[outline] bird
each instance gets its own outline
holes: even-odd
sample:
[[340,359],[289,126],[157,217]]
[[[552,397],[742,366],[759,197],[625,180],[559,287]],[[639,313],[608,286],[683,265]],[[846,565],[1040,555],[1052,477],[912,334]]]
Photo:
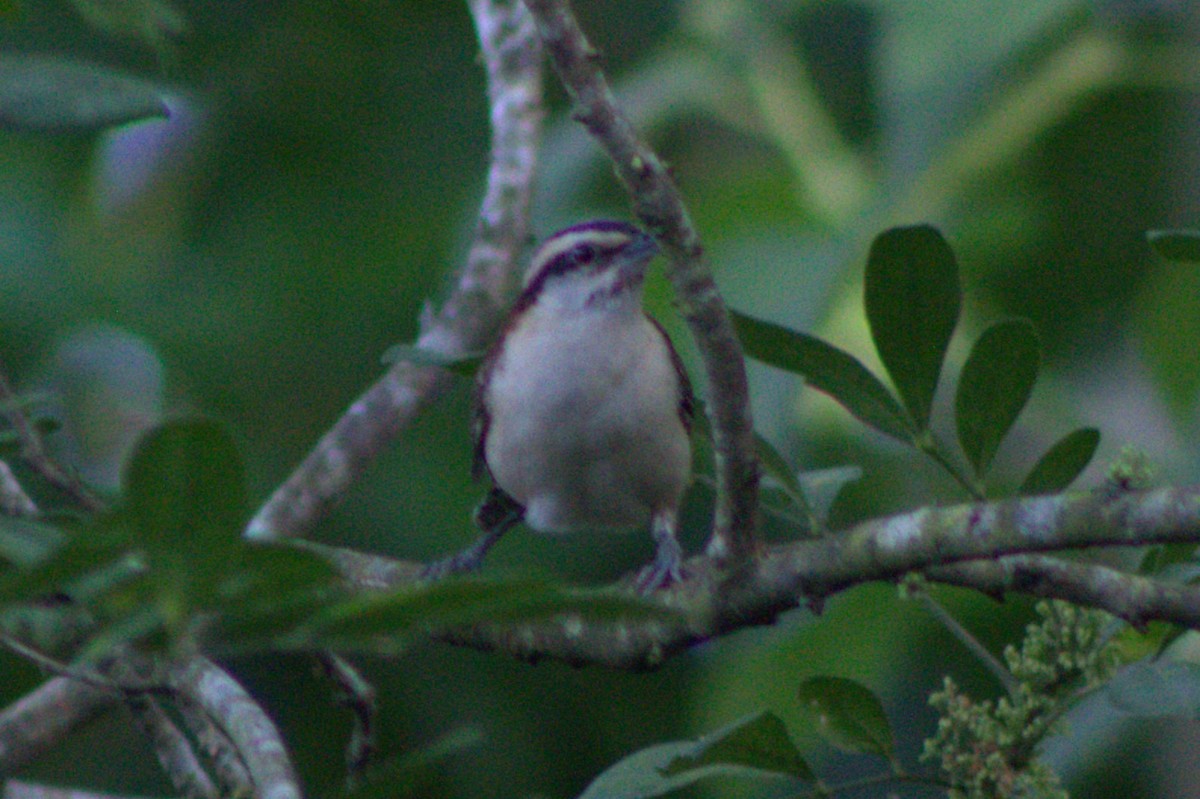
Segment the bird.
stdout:
[[643,287],[648,266],[660,249],[654,237],[628,222],[602,219],[579,223],[553,233],[533,253],[519,297],[477,372],[473,424],[475,478],[489,477],[493,487],[474,514],[482,535],[470,548],[425,568],[428,578],[479,569],[488,550],[519,521],[538,533],[563,534],[584,530],[618,530],[648,526],[656,545],[655,557],[634,579],[637,590],[646,595],[682,579],[682,549],[677,538],[680,504],[691,474],[691,430],[696,401],[685,367],[662,326],[642,309]]

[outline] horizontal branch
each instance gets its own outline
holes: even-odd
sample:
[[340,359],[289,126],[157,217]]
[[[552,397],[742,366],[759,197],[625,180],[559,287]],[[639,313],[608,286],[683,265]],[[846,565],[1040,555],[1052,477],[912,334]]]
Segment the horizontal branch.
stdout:
[[[628,669],[651,668],[687,646],[749,626],[771,622],[784,612],[804,604],[818,606],[828,596],[862,583],[897,579],[910,572],[926,572],[932,579],[975,588],[990,594],[1019,590],[1101,608],[1136,623],[1161,619],[1200,628],[1200,589],[1121,573],[1109,568],[1064,562],[1032,554],[1104,546],[1131,546],[1200,540],[1200,486],[1136,492],[1102,492],[1028,498],[921,510],[866,522],[828,537],[766,547],[731,576],[723,560],[707,554],[687,561],[685,581],[654,596],[665,606],[678,611],[677,621],[647,620],[585,623],[574,617],[521,624],[488,624],[439,632],[436,637],[460,645],[503,652],[528,660],[550,657],[578,664],[593,663]],[[412,583],[419,578],[420,564],[320,548],[355,585],[371,590]]]

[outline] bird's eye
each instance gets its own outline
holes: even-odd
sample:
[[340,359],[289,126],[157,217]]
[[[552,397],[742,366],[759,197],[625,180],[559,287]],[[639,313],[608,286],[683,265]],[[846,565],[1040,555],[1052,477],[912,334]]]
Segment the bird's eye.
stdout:
[[576,264],[583,265],[591,263],[596,258],[596,251],[593,245],[587,244],[577,245],[574,251],[574,259]]

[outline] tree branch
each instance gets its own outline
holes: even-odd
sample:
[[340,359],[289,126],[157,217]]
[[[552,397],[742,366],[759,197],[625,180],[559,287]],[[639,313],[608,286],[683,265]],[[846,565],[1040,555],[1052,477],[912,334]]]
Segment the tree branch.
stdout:
[[926,575],[934,581],[970,588],[998,597],[1009,591],[1066,600],[1076,604],[1101,608],[1135,626],[1140,626],[1151,620],[1165,621],[1200,630],[1200,586],[1168,583],[1157,579],[1127,573],[1104,565],[1072,562],[1037,555],[1016,555],[1001,558],[994,562],[975,561],[929,570]]
[[[435,637],[460,645],[503,652],[527,660],[549,657],[577,664],[592,663],[627,669],[651,668],[693,644],[749,626],[773,622],[781,613],[804,604],[814,606],[835,593],[866,582],[897,579],[910,572],[927,572],[931,579],[970,586],[993,594],[1015,589],[1101,608],[1137,623],[1161,618],[1200,629],[1200,588],[1163,584],[1102,567],[1071,564],[1028,554],[1105,546],[1131,546],[1200,540],[1200,486],[1124,493],[1107,491],[932,508],[866,522],[824,538],[764,547],[757,557],[745,563],[737,580],[726,582],[724,561],[708,554],[688,560],[685,581],[654,597],[679,614],[677,621],[637,620],[599,623],[570,618],[523,624],[489,624],[438,632]],[[421,565],[319,547],[353,584],[365,589],[383,589],[418,581]]]
[[[441,354],[460,355],[483,349],[498,325],[518,275],[518,258],[529,237],[529,211],[535,162],[543,115],[540,49],[529,16],[517,0],[470,0],[487,74],[492,130],[492,149],[487,188],[480,210],[474,241],[453,291],[439,311],[423,316],[417,347]],[[249,524],[247,537],[266,539],[301,535],[334,506],[377,454],[435,397],[451,383],[449,372],[439,368],[398,361],[346,411],[287,480],[277,489]]]
[[39,757],[74,729],[105,708],[115,705],[119,699],[118,694],[66,677],[54,677],[0,712],[0,774],[14,773]]
[[617,174],[631,195],[636,215],[661,242],[672,264],[667,273],[702,356],[711,392],[707,405],[713,431],[718,491],[715,523],[707,549],[709,555],[736,563],[754,553],[758,475],[749,405],[749,392],[741,348],[712,274],[704,261],[699,236],[691,222],[679,192],[667,168],[639,136],[619,108],[598,62],[598,53],[587,40],[565,0],[526,0],[558,75],[575,102],[575,116],[597,140],[615,164]]
[[172,668],[170,681],[173,689],[188,701],[194,702],[232,744],[253,786],[255,796],[273,799],[301,799],[302,795],[297,775],[279,731],[261,707],[228,673],[203,657],[193,657]]
[[12,427],[20,443],[20,457],[42,478],[63,492],[81,507],[88,511],[97,512],[104,508],[104,503],[81,482],[74,473],[61,468],[50,455],[39,432],[23,411],[19,398],[12,389],[5,370],[0,363],[0,412]]

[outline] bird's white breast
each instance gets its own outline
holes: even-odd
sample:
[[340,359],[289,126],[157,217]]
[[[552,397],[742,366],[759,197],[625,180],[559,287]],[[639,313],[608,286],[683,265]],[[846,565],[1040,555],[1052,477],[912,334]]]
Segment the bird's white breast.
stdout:
[[567,324],[555,310],[533,306],[509,333],[495,363],[483,399],[490,419],[484,454],[496,483],[526,507],[526,520],[535,530],[564,531],[580,527],[628,527],[644,524],[653,511],[677,507],[690,471],[690,445],[679,414],[680,384],[661,333],[634,303],[626,307],[574,314]]

